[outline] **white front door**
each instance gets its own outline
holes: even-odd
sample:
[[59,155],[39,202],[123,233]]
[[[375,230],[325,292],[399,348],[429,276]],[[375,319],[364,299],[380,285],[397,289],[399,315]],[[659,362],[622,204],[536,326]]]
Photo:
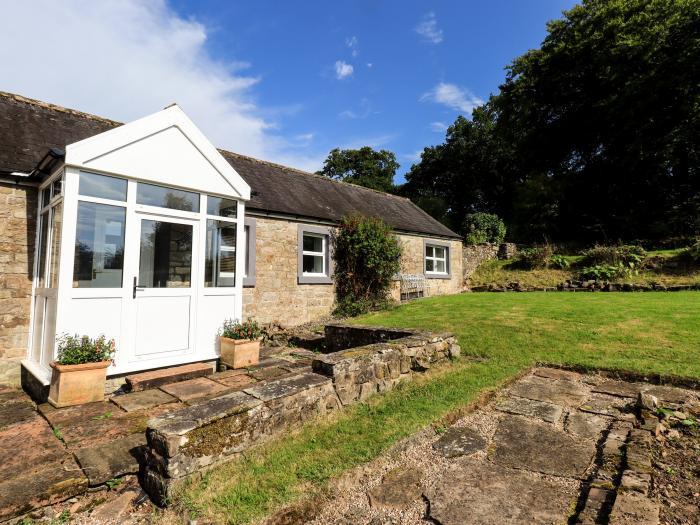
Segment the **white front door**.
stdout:
[[198,221],[153,214],[136,213],[139,236],[135,240],[139,244],[132,251],[138,258],[138,273],[132,277],[133,323],[133,359],[137,361],[153,361],[152,366],[161,366],[172,359],[195,352],[195,340],[196,304],[198,292],[198,273],[197,262],[199,258],[192,254],[199,254],[198,235]]

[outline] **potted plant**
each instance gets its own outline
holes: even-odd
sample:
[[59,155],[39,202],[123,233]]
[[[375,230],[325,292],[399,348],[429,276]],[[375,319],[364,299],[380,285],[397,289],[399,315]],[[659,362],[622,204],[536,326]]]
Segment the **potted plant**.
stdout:
[[235,369],[258,364],[259,360],[260,343],[260,339],[263,334],[262,330],[256,321],[249,319],[244,322],[229,320],[225,321],[220,333],[220,358],[223,364]]
[[48,401],[57,408],[76,405],[104,400],[104,394],[106,379],[106,371],[112,362],[115,351],[115,344],[113,339],[108,340],[102,335],[94,339],[87,336],[72,335],[65,334],[58,341],[58,357],[56,361],[50,363],[52,374]]

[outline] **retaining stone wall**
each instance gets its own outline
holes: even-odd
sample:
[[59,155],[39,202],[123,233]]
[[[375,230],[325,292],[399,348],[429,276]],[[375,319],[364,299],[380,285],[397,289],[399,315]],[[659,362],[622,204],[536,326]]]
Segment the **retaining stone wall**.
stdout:
[[414,332],[407,336],[405,332],[385,328],[353,327],[345,333],[376,332],[378,337],[387,337],[393,331],[397,337],[390,342],[372,344],[320,356],[312,361],[313,372],[307,372],[257,384],[242,391],[226,394],[150,420],[148,424],[143,485],[155,503],[166,505],[173,488],[187,477],[234,458],[240,453],[290,429],[297,428],[310,419],[319,418],[346,405],[366,399],[375,393],[391,389],[400,381],[410,378],[412,372],[421,372],[442,361],[459,355],[460,349],[453,335]]

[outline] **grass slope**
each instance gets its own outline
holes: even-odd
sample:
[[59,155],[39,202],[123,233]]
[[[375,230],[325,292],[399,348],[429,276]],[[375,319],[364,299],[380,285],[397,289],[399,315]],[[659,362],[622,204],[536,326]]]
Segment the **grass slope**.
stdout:
[[[347,469],[373,459],[398,440],[474,400],[483,391],[497,387],[536,361],[625,369],[635,371],[700,377],[700,293],[592,293],[466,294],[422,300],[389,311],[366,316],[355,321],[366,324],[454,331],[467,355],[488,357],[482,362],[464,359],[375,398],[368,404],[355,406],[337,415],[335,419],[310,426],[299,433],[249,452],[244,459],[214,469],[201,480],[191,482],[175,501],[192,515],[219,522],[244,523],[260,517],[288,501],[312,495],[323,488],[327,481]],[[178,519],[171,513],[164,518]]]

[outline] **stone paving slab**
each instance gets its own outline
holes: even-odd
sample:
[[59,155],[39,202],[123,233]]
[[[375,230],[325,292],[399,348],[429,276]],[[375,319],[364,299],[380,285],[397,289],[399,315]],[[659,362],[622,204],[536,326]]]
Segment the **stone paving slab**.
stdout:
[[543,378],[548,379],[556,380],[579,381],[581,376],[577,373],[571,371],[553,368],[548,368],[544,367],[542,368],[535,368],[533,371],[533,375]]
[[70,457],[63,444],[54,434],[45,420],[35,413],[32,419],[9,427],[0,431],[0,480],[13,478],[23,472],[31,471],[44,465],[64,460]]
[[111,401],[119,407],[128,412],[151,409],[156,406],[168,403],[177,402],[175,397],[159,389],[149,389],[112,397]]
[[270,401],[281,397],[288,396],[309,388],[326,383],[330,383],[332,379],[313,373],[302,373],[302,374],[290,376],[260,384],[243,391],[264,402]]
[[215,380],[227,387],[236,390],[242,390],[256,383],[257,381],[256,379],[246,374],[240,374],[221,378],[215,378]]
[[140,465],[139,460],[143,455],[146,438],[145,433],[137,433],[93,447],[76,450],[75,455],[77,460],[87,477],[91,486],[100,485],[111,479],[128,474],[134,474],[139,472]]
[[39,411],[49,422],[53,427],[65,427],[77,421],[82,421],[103,419],[107,419],[125,412],[109,401],[104,401],[63,408],[55,408],[51,404],[47,403],[42,404],[37,407]]
[[22,392],[10,392],[5,395],[5,399],[0,405],[0,430],[22,422],[30,420],[36,416],[36,411],[33,402]]
[[493,461],[502,466],[533,471],[563,477],[582,478],[594,459],[595,451],[595,444],[589,441],[580,440],[545,423],[536,422],[519,416],[509,416],[502,419],[494,437],[494,448],[490,456]]
[[227,388],[221,384],[208,378],[202,377],[179,382],[161,386],[161,390],[183,402],[190,401],[194,399],[212,396],[226,392]]
[[435,486],[426,491],[426,496],[429,501],[429,516],[442,525],[509,525],[565,523],[570,508],[573,502],[571,496],[565,493],[554,483],[521,471],[511,470],[501,466],[465,458],[450,466]]
[[512,414],[534,417],[550,423],[554,423],[560,420],[564,410],[561,406],[546,402],[517,397],[509,397],[496,403],[496,408],[501,411]]
[[422,494],[421,478],[422,474],[420,470],[409,468],[410,469],[398,468],[387,473],[380,484],[368,492],[368,498],[372,507],[382,508],[399,509],[407,507],[420,498]]
[[32,470],[19,470],[17,477],[4,478],[0,479],[0,520],[8,519],[28,512],[36,508],[41,507],[65,500],[85,492],[88,482],[81,469],[72,457],[67,457],[62,460],[43,464]]
[[566,418],[565,428],[568,432],[582,438],[595,440],[599,439],[603,430],[607,427],[610,422],[608,418],[594,414],[577,411],[573,411]]
[[[255,379],[261,381],[265,381],[269,380],[276,379],[289,374],[289,370],[281,366],[271,366],[250,371],[249,375]],[[281,362],[285,365],[287,363]]]
[[621,419],[625,418],[625,414],[629,412],[628,408],[630,404],[629,399],[603,394],[593,394],[580,405],[579,410],[590,413]]
[[626,398],[636,398],[640,392],[641,392],[649,386],[639,383],[632,383],[623,381],[611,380],[604,380],[599,383],[591,386],[591,391],[595,393],[599,393]]
[[487,445],[487,439],[474,429],[467,427],[450,427],[431,447],[441,455],[449,458],[472,454],[485,449]]
[[588,395],[588,391],[575,382],[554,380],[544,378],[535,376],[531,376],[521,380],[512,387],[510,391],[511,395],[539,401],[547,402],[563,406],[573,407],[577,407],[585,400]]

